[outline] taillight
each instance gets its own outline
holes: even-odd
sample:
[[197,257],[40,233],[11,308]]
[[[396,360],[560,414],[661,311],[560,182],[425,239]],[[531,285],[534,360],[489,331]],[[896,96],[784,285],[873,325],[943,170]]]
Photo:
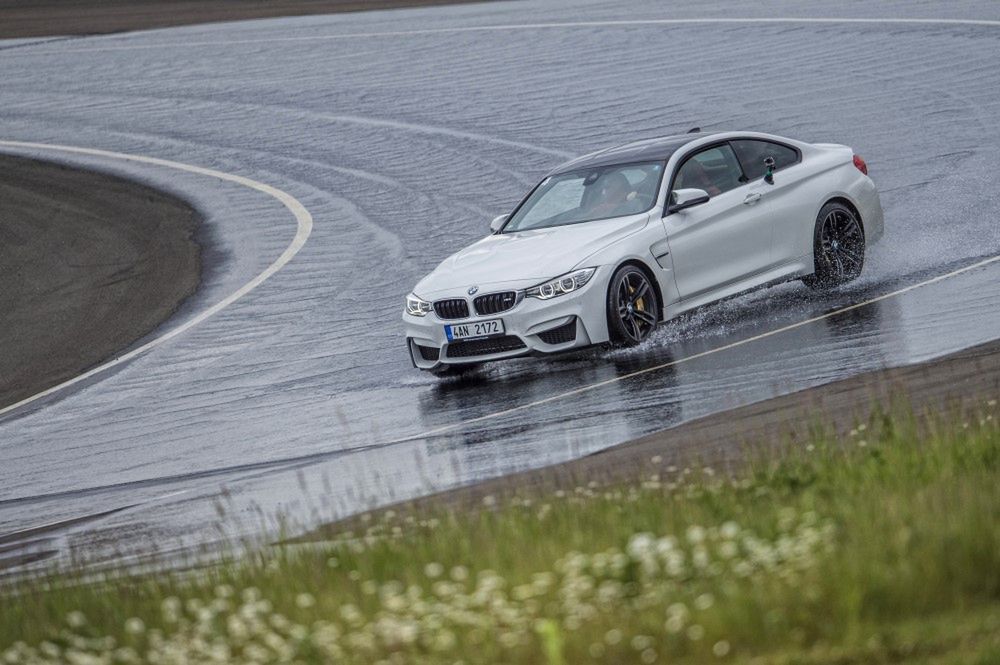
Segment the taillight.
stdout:
[[855,167],[864,174],[868,176],[868,168],[866,163],[863,158],[855,154],[853,157],[853,162]]

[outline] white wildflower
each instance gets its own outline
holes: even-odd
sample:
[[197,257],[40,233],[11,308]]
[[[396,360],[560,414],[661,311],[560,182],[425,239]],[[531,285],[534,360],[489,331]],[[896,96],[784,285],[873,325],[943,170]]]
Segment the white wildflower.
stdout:
[[133,635],[137,635],[143,633],[145,630],[145,624],[139,617],[133,617],[126,620],[124,627],[126,632]]
[[627,552],[635,559],[640,559],[649,556],[652,552],[653,546],[655,542],[653,535],[649,533],[637,533],[631,537],[627,546]]
[[656,542],[656,549],[658,554],[662,557],[666,555],[677,547],[677,539],[670,535],[659,538]]

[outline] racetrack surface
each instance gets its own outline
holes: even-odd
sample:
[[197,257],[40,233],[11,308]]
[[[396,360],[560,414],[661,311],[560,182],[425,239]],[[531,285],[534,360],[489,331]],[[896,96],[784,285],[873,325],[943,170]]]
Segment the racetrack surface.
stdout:
[[[216,538],[214,505],[225,485],[230,510],[256,530],[255,505],[311,519],[575,457],[691,419],[882,367],[912,364],[997,338],[1000,330],[1000,264],[990,263],[855,309],[843,309],[965,268],[1000,254],[997,202],[1000,23],[898,22],[878,18],[1000,20],[1000,8],[988,3],[788,3],[738,8],[745,18],[792,17],[794,21],[736,21],[728,4],[639,4],[546,2],[492,4],[212,25],[69,41],[0,43],[2,139],[86,147],[169,160],[250,178],[288,192],[312,214],[313,230],[292,260],[253,290],[190,329],[107,372],[0,417],[0,534],[100,514],[99,518],[31,533],[32,547],[102,556],[156,544],[166,548]],[[822,297],[791,283],[708,308],[668,325],[639,350],[497,364],[471,380],[443,383],[411,370],[400,335],[401,299],[421,276],[452,251],[485,234],[489,218],[508,209],[545,170],[572,155],[632,139],[687,130],[696,124],[708,130],[742,128],[852,145],[868,162],[886,209],[886,237],[871,253],[861,281]],[[212,230],[202,287],[163,331],[183,325],[254,279],[298,237],[296,219],[280,201],[231,181],[150,163],[7,144],[0,149],[125,174],[192,200]]]

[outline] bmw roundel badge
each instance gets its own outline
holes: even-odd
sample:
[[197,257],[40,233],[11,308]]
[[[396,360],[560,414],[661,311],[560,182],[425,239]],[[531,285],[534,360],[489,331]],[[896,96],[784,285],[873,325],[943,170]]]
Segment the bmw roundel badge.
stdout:
[[471,286],[468,290],[468,295],[472,296],[473,295],[478,292],[478,286]]

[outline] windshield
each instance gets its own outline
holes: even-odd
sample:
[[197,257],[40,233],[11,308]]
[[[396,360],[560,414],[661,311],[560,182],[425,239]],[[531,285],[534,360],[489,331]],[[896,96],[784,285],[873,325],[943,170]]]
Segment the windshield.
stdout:
[[510,219],[503,232],[513,232],[579,223],[640,213],[650,209],[655,202],[663,168],[662,161],[594,167],[550,176],[543,180]]

